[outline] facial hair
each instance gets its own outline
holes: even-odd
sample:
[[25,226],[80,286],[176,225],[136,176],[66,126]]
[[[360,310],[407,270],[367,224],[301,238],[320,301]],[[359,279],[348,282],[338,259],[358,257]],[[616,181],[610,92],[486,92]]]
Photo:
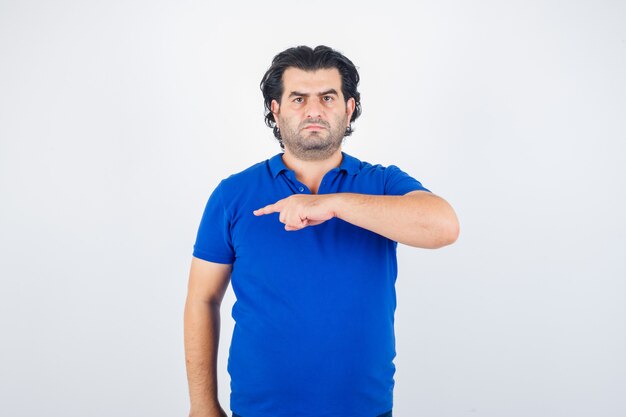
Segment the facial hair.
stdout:
[[[331,156],[341,147],[345,134],[347,123],[347,115],[342,116],[338,116],[333,124],[320,119],[308,119],[304,121],[294,129],[283,119],[279,116],[279,120],[281,136],[284,146],[298,159],[308,161],[315,161],[328,159]],[[318,130],[309,130],[303,129],[307,126],[313,124],[319,125],[325,128]]]

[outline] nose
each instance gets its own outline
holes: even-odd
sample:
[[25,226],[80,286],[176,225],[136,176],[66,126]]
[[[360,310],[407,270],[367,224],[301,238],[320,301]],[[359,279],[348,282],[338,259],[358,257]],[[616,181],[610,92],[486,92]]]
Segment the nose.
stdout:
[[322,114],[322,107],[318,100],[312,99],[307,101],[306,114],[307,118],[321,118]]

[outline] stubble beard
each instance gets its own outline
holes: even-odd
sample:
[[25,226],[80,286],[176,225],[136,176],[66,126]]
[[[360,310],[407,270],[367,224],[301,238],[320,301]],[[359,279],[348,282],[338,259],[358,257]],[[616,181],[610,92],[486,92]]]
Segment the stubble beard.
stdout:
[[[340,117],[335,120],[334,128],[329,122],[321,120],[309,120],[300,124],[296,129],[292,129],[287,122],[279,116],[281,137],[284,145],[297,159],[308,161],[315,161],[329,159],[341,146],[344,139],[346,128],[347,116]],[[307,124],[316,124],[324,126],[326,129],[318,130],[302,130]]]

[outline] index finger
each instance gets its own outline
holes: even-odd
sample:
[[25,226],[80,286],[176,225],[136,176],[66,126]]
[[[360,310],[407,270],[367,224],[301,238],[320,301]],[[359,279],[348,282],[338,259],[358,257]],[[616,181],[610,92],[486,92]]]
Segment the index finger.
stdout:
[[264,215],[277,212],[278,211],[275,206],[275,204],[269,204],[269,205],[253,211],[253,214],[256,216]]

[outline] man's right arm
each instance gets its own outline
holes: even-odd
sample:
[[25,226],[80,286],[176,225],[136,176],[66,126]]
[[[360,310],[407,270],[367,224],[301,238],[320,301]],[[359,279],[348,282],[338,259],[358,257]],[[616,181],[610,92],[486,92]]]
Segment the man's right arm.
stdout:
[[191,267],[184,316],[184,338],[187,373],[191,405],[190,412],[190,417],[226,417],[227,415],[221,407],[218,401],[217,390],[217,356],[220,327],[220,305],[229,283],[232,268],[232,264],[221,264],[206,261],[193,257]]

